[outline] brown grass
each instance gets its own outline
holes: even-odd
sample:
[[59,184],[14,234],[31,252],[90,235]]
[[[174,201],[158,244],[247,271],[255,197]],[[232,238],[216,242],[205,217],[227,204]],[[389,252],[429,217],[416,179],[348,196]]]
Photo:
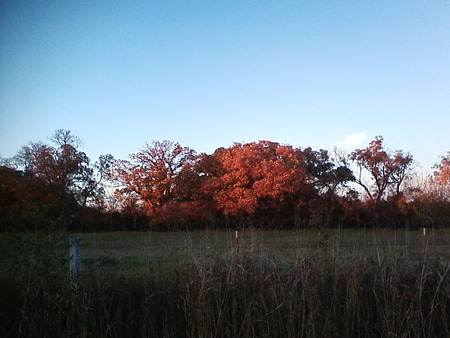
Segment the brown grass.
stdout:
[[[10,239],[3,246],[4,253],[13,248],[17,254],[14,264],[4,258],[5,269],[1,277],[0,335],[6,337],[265,337],[380,337],[450,337],[450,263],[439,255],[440,245],[429,251],[429,257],[420,257],[420,244],[417,255],[402,242],[386,244],[384,234],[371,233],[372,241],[365,251],[360,248],[362,234],[346,237],[340,244],[332,232],[325,239],[323,234],[299,239],[285,233],[267,235],[258,233],[241,236],[242,248],[237,255],[231,236],[224,234],[180,234],[184,239],[182,245],[173,234],[166,234],[166,258],[160,248],[149,248],[152,239],[142,239],[148,253],[134,257],[133,248],[129,247],[128,258],[122,261],[112,254],[108,256],[108,249],[120,251],[126,240],[115,242],[116,236],[100,235],[87,244],[88,236],[84,237],[85,266],[82,274],[75,282],[67,274],[67,259],[57,255],[66,241],[66,237],[44,236],[44,242],[33,237]],[[292,252],[283,257],[283,251],[269,252],[266,245]],[[219,238],[216,243],[197,240],[211,235]],[[130,234],[122,234],[133,238],[128,243],[137,243],[141,237]],[[93,254],[94,249],[102,253],[102,258],[97,260]],[[410,233],[409,238],[420,241],[420,237]],[[144,268],[136,268],[146,259],[147,263]],[[231,239],[223,244],[222,235]],[[431,236],[428,245],[434,245]],[[125,268],[131,262],[131,270]],[[164,262],[169,265],[161,269]]]

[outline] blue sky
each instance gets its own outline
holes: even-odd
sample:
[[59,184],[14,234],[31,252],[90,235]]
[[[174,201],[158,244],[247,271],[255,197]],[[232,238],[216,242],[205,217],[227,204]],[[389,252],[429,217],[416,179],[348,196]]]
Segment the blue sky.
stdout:
[[450,149],[450,0],[287,1],[111,1],[39,1],[0,0],[0,156],[10,157],[30,141],[45,141],[57,128],[70,129],[84,141],[83,150],[94,160],[101,154],[110,153],[119,159],[139,150],[148,142],[167,139],[209,154],[219,147],[228,147],[234,142],[268,140],[304,147],[331,149],[335,143],[350,150],[364,147],[377,135],[383,135],[387,148],[409,150],[426,171]]

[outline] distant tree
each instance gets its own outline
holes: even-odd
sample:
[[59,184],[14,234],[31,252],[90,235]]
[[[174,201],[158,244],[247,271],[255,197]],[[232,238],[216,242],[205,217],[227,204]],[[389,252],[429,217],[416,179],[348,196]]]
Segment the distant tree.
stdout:
[[60,199],[58,194],[40,177],[25,175],[22,171],[4,166],[0,166],[0,230],[5,231],[18,231],[26,229],[31,229],[35,230],[44,228],[51,229],[58,226],[58,220],[64,217]]
[[334,194],[339,187],[350,181],[354,180],[352,172],[346,164],[338,165],[332,160],[327,150],[314,151],[309,147],[303,150],[303,154],[305,158],[307,170],[312,183],[319,194]]
[[108,173],[114,162],[114,158],[110,153],[105,155],[100,155],[99,159],[93,166],[87,167],[84,171],[82,176],[78,183],[77,196],[83,208],[87,206],[89,201],[92,206],[103,206],[105,192],[104,183],[108,178]]
[[[401,194],[401,185],[411,172],[413,164],[413,157],[408,153],[403,153],[403,151],[397,151],[393,153],[386,151],[383,147],[383,138],[378,136],[364,149],[358,149],[351,153],[351,158],[356,164],[358,168],[358,175],[355,176],[355,182],[361,186],[367,194],[370,199],[377,202],[382,200],[386,196],[389,191],[397,195]],[[370,185],[364,181],[363,175],[364,171],[368,174],[370,179],[374,184]]]
[[446,156],[442,156],[441,161],[433,166],[436,170],[434,173],[434,180],[438,183],[444,185],[450,185],[450,152],[448,152]]
[[[102,182],[105,177],[105,173],[112,161],[112,155],[102,155],[99,161],[92,167],[89,157],[78,148],[82,145],[80,139],[69,130],[59,129],[49,139],[51,144],[46,144],[41,142],[31,143],[21,148],[17,154],[10,163],[12,167],[22,172],[25,179],[33,182],[32,186],[36,186],[37,182],[45,185],[45,191],[51,191],[50,195],[58,197],[51,202],[53,210],[58,205],[61,210],[59,217],[53,216],[53,223],[63,223],[67,226],[71,223],[77,223],[80,216],[80,206],[84,211],[88,206],[93,206],[93,202],[99,202],[104,192]],[[26,194],[33,195],[28,189]]]
[[412,216],[412,223],[421,227],[428,226],[439,227],[444,227],[450,225],[450,182],[448,176],[448,167],[450,163],[448,160],[449,154],[441,158],[441,162],[438,163],[433,167],[437,170],[432,174],[426,177],[416,177],[408,195],[409,205]]
[[50,138],[54,146],[41,143],[31,143],[20,150],[16,157],[16,162],[23,170],[26,175],[40,177],[44,179],[48,185],[55,189],[58,193],[61,199],[65,199],[78,188],[77,183],[83,180],[83,175],[90,171],[89,166],[90,161],[87,155],[79,150],[80,140],[69,131],[60,129]]
[[121,195],[137,198],[143,205],[149,215],[156,215],[157,209],[173,199],[177,180],[181,177],[181,173],[184,173],[184,168],[190,166],[196,161],[197,157],[195,151],[187,147],[182,147],[180,144],[165,140],[166,141],[155,141],[151,144],[147,144],[144,149],[137,153],[129,154],[130,160],[117,160],[109,171],[111,179],[116,180],[123,187],[117,190]]
[[[441,161],[434,165],[435,171],[432,175],[429,176],[427,182],[426,187],[422,187],[421,193],[426,193],[427,197],[430,201],[434,201],[434,204],[442,203],[447,204],[450,200],[450,151],[446,156],[442,156]],[[448,208],[448,204],[446,207]]]
[[293,206],[299,195],[311,190],[311,186],[307,180],[307,170],[301,150],[269,141],[260,141],[252,143],[243,144],[237,143],[227,149],[219,148],[210,156],[203,158],[201,166],[205,178],[204,191],[213,198],[219,209],[226,215],[237,217],[243,220],[254,215],[258,212],[268,216],[267,210],[275,210],[288,203]]
[[330,227],[340,225],[346,208],[343,204],[344,200],[343,197],[349,190],[347,183],[354,180],[353,174],[344,158],[337,158],[336,154],[332,159],[327,150],[314,151],[309,147],[303,150],[308,174],[308,179],[314,187],[315,195],[309,201],[309,206],[311,211],[310,216],[309,226],[320,227]]

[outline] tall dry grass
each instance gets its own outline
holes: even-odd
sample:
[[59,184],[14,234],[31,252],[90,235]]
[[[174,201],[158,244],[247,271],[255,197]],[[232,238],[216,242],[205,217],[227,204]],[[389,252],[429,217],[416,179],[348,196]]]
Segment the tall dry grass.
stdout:
[[390,337],[450,337],[450,283],[449,266],[436,261],[417,264],[413,266],[387,260],[381,263],[369,257],[346,267],[331,261],[303,258],[289,266],[281,266],[272,261],[245,256],[227,259],[219,258],[177,267],[163,276],[149,272],[138,276],[119,275],[112,278],[105,278],[94,273],[82,275],[76,283],[68,278],[54,279],[50,276],[42,276],[40,280],[13,281],[3,278],[1,285],[1,336],[6,337],[239,337]]

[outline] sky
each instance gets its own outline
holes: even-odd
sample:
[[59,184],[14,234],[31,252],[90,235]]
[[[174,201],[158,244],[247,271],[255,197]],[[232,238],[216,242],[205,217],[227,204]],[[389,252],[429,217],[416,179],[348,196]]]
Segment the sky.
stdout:
[[56,129],[69,129],[83,141],[82,149],[94,162],[100,154],[110,153],[121,160],[142,149],[147,142],[169,140],[202,152],[211,153],[219,147],[229,147],[235,142],[272,141],[295,146],[332,150],[335,145],[349,151],[365,147],[378,135],[382,135],[387,149],[409,151],[424,171],[428,171],[450,148],[450,0],[349,0],[279,1],[211,0],[162,1],[0,0],[0,157],[9,158],[30,142],[47,141]]

